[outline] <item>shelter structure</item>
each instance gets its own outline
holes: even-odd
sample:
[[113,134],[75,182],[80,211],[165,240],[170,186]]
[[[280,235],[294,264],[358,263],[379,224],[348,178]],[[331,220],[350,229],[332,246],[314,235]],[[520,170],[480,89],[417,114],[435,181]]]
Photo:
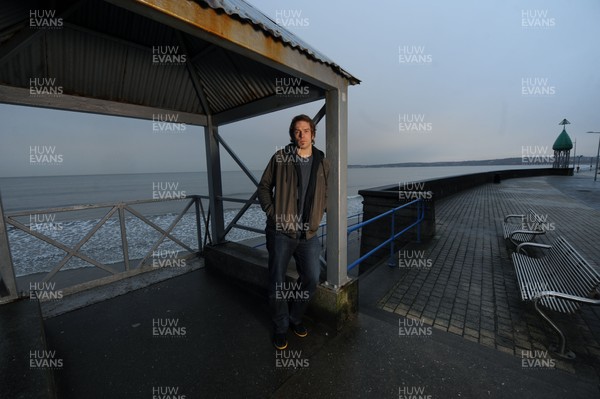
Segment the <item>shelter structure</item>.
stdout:
[[566,131],[564,125],[571,123],[565,119],[559,124],[563,125],[563,129],[555,141],[552,147],[554,151],[554,155],[553,168],[568,168],[570,160],[570,150],[574,147],[570,137]]
[[[176,116],[179,123],[202,127],[204,132],[210,203],[210,230],[213,244],[223,243],[232,227],[256,231],[256,227],[242,225],[238,222],[246,210],[256,202],[256,193],[244,200],[223,196],[221,173],[221,151],[225,149],[253,183],[257,184],[256,178],[218,132],[223,125],[311,102],[324,100],[324,105],[313,119],[318,123],[325,115],[326,155],[331,164],[327,210],[327,284],[335,293],[351,281],[347,275],[347,201],[347,145],[348,87],[360,81],[321,53],[279,25],[244,0],[68,0],[53,3],[51,8],[36,0],[8,0],[4,2],[0,26],[0,103],[49,108],[152,120],[166,116]],[[0,269],[5,300],[17,297],[4,216],[0,205]],[[242,208],[230,223],[225,224],[224,203],[228,201],[243,202]],[[302,89],[289,96],[290,86],[298,86]]]

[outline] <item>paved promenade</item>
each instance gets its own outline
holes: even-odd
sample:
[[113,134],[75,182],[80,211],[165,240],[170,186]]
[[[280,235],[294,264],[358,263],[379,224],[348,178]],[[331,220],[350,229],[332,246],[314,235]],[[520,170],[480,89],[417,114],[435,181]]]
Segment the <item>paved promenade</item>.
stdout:
[[[598,316],[593,310],[585,309],[581,314],[558,322],[569,326],[567,333],[578,358],[573,362],[557,361],[525,368],[519,350],[541,350],[556,338],[527,304],[519,302],[515,277],[500,227],[503,214],[523,211],[530,205],[556,223],[556,230],[546,238],[550,242],[556,233],[564,234],[591,262],[599,258],[593,242],[599,242],[600,212],[563,193],[568,177],[545,177],[507,180],[498,185],[484,185],[436,203],[437,233],[433,242],[418,248],[434,261],[429,269],[390,268],[384,264],[360,278],[360,311],[356,319],[336,335],[316,320],[307,319],[310,335],[305,339],[289,336],[290,345],[283,355],[275,351],[270,340],[270,322],[265,298],[202,269],[74,311],[45,320],[48,348],[64,365],[54,373],[60,398],[164,398],[167,391],[175,398],[396,398],[558,398],[591,398],[600,397],[600,380],[593,364],[598,364]],[[28,359],[29,348],[23,348],[22,358]],[[296,359],[294,368],[285,359]]]
[[[554,176],[506,180],[499,184],[487,184],[438,202],[436,206],[436,237],[429,243],[405,248],[404,256],[419,254],[430,261],[431,268],[404,268],[402,277],[378,304],[385,310],[420,321],[437,329],[461,336],[465,339],[518,357],[536,350],[545,350],[548,344],[556,342],[555,334],[530,304],[521,302],[515,274],[510,255],[515,248],[503,240],[502,227],[503,217],[508,214],[524,214],[530,207],[545,218],[551,231],[536,240],[543,243],[550,243],[559,235],[563,236],[594,266],[599,267],[600,251],[600,181],[594,184],[591,174],[587,173],[572,177]],[[583,375],[600,376],[600,308],[584,306],[580,314],[574,316],[551,314],[565,330],[571,348],[578,356],[575,361],[557,360],[556,367]]]

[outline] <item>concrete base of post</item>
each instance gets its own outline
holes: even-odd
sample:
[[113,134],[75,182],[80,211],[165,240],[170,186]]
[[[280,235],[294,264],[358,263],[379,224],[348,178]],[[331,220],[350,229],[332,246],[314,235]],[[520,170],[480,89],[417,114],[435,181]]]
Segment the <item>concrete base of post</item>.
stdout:
[[[204,250],[205,264],[208,270],[245,285],[251,290],[258,290],[266,296],[268,285],[268,252],[232,242],[227,242],[222,244],[206,246]],[[335,288],[323,284],[319,285],[308,309],[308,314],[332,330],[337,331],[341,329],[347,321],[352,320],[358,311],[358,280],[350,280],[345,285]],[[296,282],[295,266],[288,269],[287,280],[291,282]]]
[[348,282],[344,285],[334,290],[332,286],[320,285],[318,288],[309,308],[309,312],[317,318],[318,320],[332,329],[339,331],[346,323],[354,318],[358,311],[358,280],[354,279]]

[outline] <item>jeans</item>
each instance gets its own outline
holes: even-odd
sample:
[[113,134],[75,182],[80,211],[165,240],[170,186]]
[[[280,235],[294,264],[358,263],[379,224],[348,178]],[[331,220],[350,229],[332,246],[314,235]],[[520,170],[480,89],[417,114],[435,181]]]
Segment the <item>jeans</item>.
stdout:
[[[319,281],[320,267],[319,257],[320,251],[320,243],[316,236],[309,239],[292,238],[267,226],[266,233],[266,242],[269,255],[269,286],[268,291],[269,305],[274,326],[275,333],[286,333],[290,323],[300,324],[310,301],[314,294]],[[286,282],[286,270],[293,255],[299,277],[296,283]]]

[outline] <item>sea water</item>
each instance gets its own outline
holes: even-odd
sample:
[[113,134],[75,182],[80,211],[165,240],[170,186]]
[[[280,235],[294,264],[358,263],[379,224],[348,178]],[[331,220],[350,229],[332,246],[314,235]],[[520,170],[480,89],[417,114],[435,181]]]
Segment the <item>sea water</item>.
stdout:
[[[156,193],[208,194],[208,181],[206,172],[170,173],[0,178],[0,189],[5,215],[17,212],[25,212],[23,216],[13,218],[28,228],[70,247],[77,245],[113,207],[111,206],[75,212],[47,211],[48,209],[85,204],[108,204],[157,198]],[[358,194],[358,190],[405,182],[493,170],[523,168],[523,166],[504,166],[405,167],[348,168],[348,216],[359,214],[362,210],[362,197]],[[49,272],[64,258],[66,252],[31,235],[13,226],[7,225],[11,252],[17,276],[40,272]],[[114,213],[79,251],[105,265],[123,261],[122,242],[118,214]],[[139,259],[149,254],[150,245],[161,236],[159,232],[126,210],[126,237],[130,259]],[[190,200],[179,200],[129,206],[144,215],[147,219],[166,231]],[[244,173],[237,172],[222,172],[223,192],[224,196],[242,199],[250,198],[256,187]],[[199,246],[193,205],[175,227],[171,234],[195,250]],[[252,205],[237,223],[263,230],[267,220],[259,205]],[[261,236],[254,232],[233,228],[227,236],[229,241],[238,241]],[[237,215],[241,204],[225,201],[225,226]],[[165,240],[156,251],[179,251],[185,249],[170,240]],[[71,269],[92,266],[84,260],[74,257],[62,269]],[[201,225],[201,240],[205,241],[206,231]],[[208,202],[203,200],[204,212],[208,211]],[[254,176],[259,179],[262,171],[254,171]],[[348,223],[356,223],[355,218]]]

